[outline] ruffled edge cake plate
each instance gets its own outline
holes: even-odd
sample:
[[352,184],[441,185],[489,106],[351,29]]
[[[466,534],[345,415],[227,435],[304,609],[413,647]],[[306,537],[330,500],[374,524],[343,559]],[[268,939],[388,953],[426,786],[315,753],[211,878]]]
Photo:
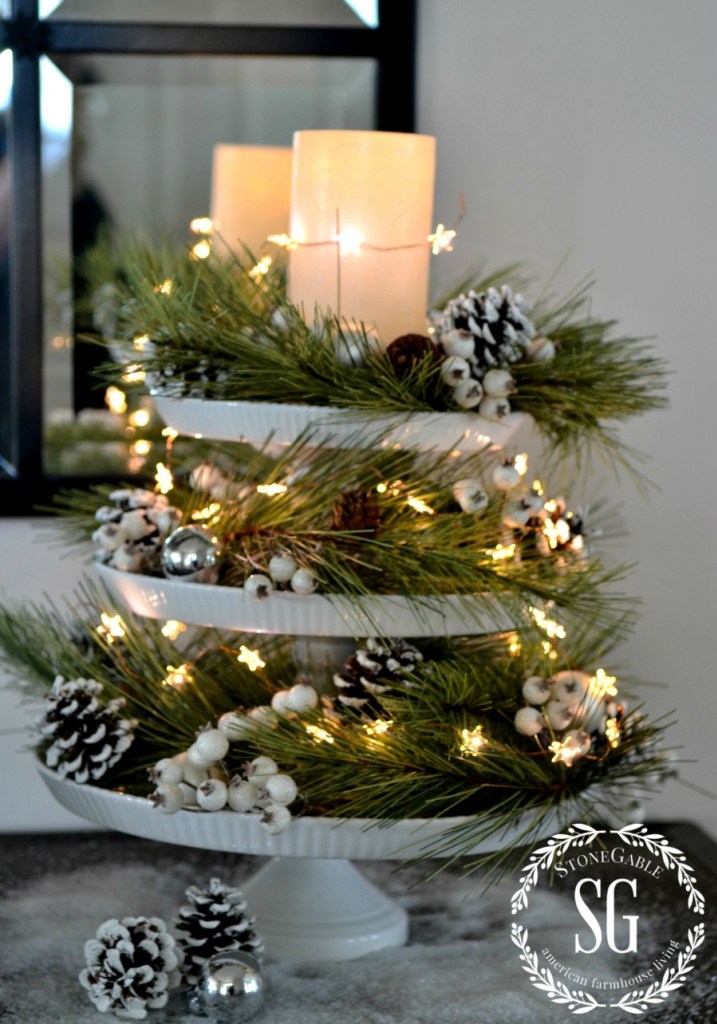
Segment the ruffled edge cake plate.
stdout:
[[[380,890],[352,865],[351,860],[379,859],[404,860],[426,852],[431,856],[450,854],[433,846],[447,830],[470,820],[466,818],[416,819],[388,822],[366,819],[345,819],[309,817],[294,819],[286,831],[272,836],[255,815],[228,811],[208,812],[181,811],[172,815],[161,814],[148,799],[62,779],[57,773],[38,762],[39,773],[55,799],[70,812],[99,825],[150,840],[209,850],[266,856],[273,858],[242,885],[269,955],[281,959],[308,961],[346,961],[387,947],[404,945],[408,937],[408,914],[400,904]],[[531,827],[532,816],[528,813],[464,853],[477,854],[493,851]],[[541,832],[548,835],[558,823],[555,815],[541,825]]]
[[163,619],[248,632],[302,636],[358,638],[389,635],[413,637],[472,635],[513,629],[517,624],[505,610],[486,595],[447,595],[411,598],[401,595],[373,595],[350,597],[335,595],[301,595],[288,592],[275,592],[261,601],[246,595],[243,588],[181,581],[125,572],[108,566],[97,565],[100,579],[113,597],[123,602],[137,615],[154,619]]
[[524,413],[511,413],[499,420],[487,419],[471,412],[410,412],[375,415],[364,410],[283,403],[242,401],[226,401],[195,398],[174,398],[152,391],[152,396],[160,415],[166,424],[181,435],[228,441],[243,441],[260,445],[270,440],[273,444],[290,445],[302,438],[313,445],[331,448],[373,445],[381,447],[398,446],[424,451],[457,451],[470,454],[492,447],[503,448],[529,418]]

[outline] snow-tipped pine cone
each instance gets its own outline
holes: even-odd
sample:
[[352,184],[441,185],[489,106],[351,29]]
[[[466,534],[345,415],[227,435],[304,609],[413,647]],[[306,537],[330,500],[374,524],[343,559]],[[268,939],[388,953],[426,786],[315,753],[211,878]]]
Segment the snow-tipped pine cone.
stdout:
[[182,973],[185,982],[191,985],[197,984],[204,962],[216,953],[228,950],[241,950],[259,958],[263,950],[263,942],[253,929],[254,918],[246,913],[247,905],[240,890],[224,884],[214,877],[206,888],[191,886],[184,892],[188,903],[182,906],[175,923],[176,931],[180,933],[177,941],[184,954]]
[[45,763],[62,777],[80,783],[94,782],[102,777],[120,758],[133,742],[136,720],[119,717],[125,702],[122,697],[103,703],[101,699],[102,685],[94,680],[80,679],[67,681],[61,676],[57,676],[47,697],[45,710],[38,726],[41,737],[52,741],[45,753]]
[[454,338],[454,332],[460,332],[467,342],[466,356],[474,378],[481,380],[489,369],[514,363],[526,357],[536,333],[534,326],[528,315],[530,309],[520,294],[514,295],[510,287],[504,284],[499,290],[492,287],[481,293],[471,290],[450,301],[443,312],[443,322],[439,333],[447,352],[450,348],[449,337]]
[[101,1012],[111,1011],[120,1019],[145,1020],[148,1010],[166,1006],[169,991],[180,983],[178,968],[182,957],[175,947],[175,940],[167,931],[164,923],[160,918],[126,917],[121,920],[109,919],[98,927],[95,938],[85,943],[85,957],[88,965],[80,974],[79,979],[95,1007]]
[[376,697],[388,691],[396,681],[406,685],[406,674],[413,672],[418,664],[423,661],[423,656],[419,650],[404,640],[395,640],[388,648],[371,639],[367,639],[365,648],[360,648],[346,661],[342,670],[334,675],[334,683],[338,692],[336,700],[339,705],[355,708],[364,712],[376,712],[381,709]]

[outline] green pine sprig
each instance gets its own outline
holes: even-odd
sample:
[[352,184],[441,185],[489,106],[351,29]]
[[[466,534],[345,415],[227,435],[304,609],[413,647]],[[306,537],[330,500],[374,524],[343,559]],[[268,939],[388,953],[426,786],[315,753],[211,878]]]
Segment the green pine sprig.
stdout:
[[[273,715],[273,724],[257,725],[253,734],[230,747],[225,766],[230,775],[259,753],[270,756],[296,780],[311,815],[376,819],[377,824],[409,818],[466,818],[430,844],[419,839],[405,850],[407,860],[467,855],[480,839],[509,830],[501,857],[526,837],[524,833],[556,813],[574,814],[579,804],[651,788],[667,770],[661,747],[665,724],[650,724],[638,708],[624,720],[622,740],[616,750],[599,738],[595,753],[569,767],[554,763],[546,747],[517,734],[512,723],[525,677],[542,669],[544,654],[528,632],[518,653],[504,634],[425,642],[423,662],[378,698],[370,715],[346,708],[328,694],[322,706],[299,717]],[[102,683],[107,697],[124,696],[127,715],[138,719],[135,744],[100,784],[143,795],[151,791],[147,771],[156,761],[185,751],[205,724],[213,725],[224,712],[268,705],[274,692],[293,683],[296,673],[290,642],[194,629],[173,642],[163,634],[160,623],[140,621],[89,583],[80,594],[80,603],[61,612],[24,604],[0,609],[0,652],[20,691],[37,698],[49,690],[56,673],[68,678],[92,678]],[[562,640],[548,671],[575,666],[583,641]],[[481,728],[487,744],[475,754],[461,749],[462,730]],[[260,651],[265,667],[253,672],[238,656],[243,642]],[[183,665],[186,681],[180,685],[167,684],[168,668]],[[114,636],[100,629],[102,611],[115,620]],[[377,719],[391,724],[377,733]],[[611,643],[605,632],[601,640],[605,650]],[[537,814],[531,826],[525,818]]]
[[[458,471],[449,453],[432,454],[429,460],[404,450],[335,449],[322,451],[318,459],[310,441],[302,440],[276,457],[241,447],[234,474],[226,477],[226,499],[216,503],[212,495],[189,487],[192,462],[176,468],[177,485],[169,496],[187,524],[196,523],[204,508],[215,508],[210,527],[219,539],[223,553],[220,583],[240,587],[251,573],[267,573],[270,558],[281,551],[293,555],[298,564],[314,572],[323,594],[364,598],[374,594],[401,594],[427,604],[445,594],[470,595],[491,618],[498,612],[520,625],[530,605],[553,605],[572,623],[586,616],[592,623],[611,624],[620,635],[633,604],[617,588],[625,573],[624,567],[608,567],[569,553],[541,555],[532,547],[530,536],[516,543],[516,558],[496,559],[493,554],[506,537],[501,522],[507,503],[516,499],[497,491],[480,517],[462,513],[451,492],[456,477],[482,473],[486,466],[480,454],[465,460]],[[107,501],[107,489],[63,494],[59,503],[68,540],[84,542],[96,527],[95,511]],[[343,495],[356,490],[367,494],[380,513],[378,529],[335,521],[335,510]],[[230,445],[218,450],[218,465],[231,466]],[[277,483],[286,488],[280,494],[263,494],[257,487]]]
[[[133,243],[122,247],[114,262],[101,261],[94,280],[112,272],[116,290],[113,321],[118,339],[129,345],[136,337],[149,337],[152,343],[132,355],[162,392],[176,396],[189,395],[213,399],[309,404],[356,409],[367,415],[455,410],[450,389],[443,384],[436,361],[429,354],[405,377],[399,380],[388,357],[374,350],[369,335],[326,310],[313,311],[318,325],[310,330],[299,311],[286,301],[284,268],[281,262],[256,281],[249,274],[256,260],[249,252],[230,261],[213,256],[203,261],[190,260],[186,252]],[[556,358],[542,362],[521,361],[511,367],[519,387],[512,401],[515,410],[527,412],[561,453],[587,455],[592,449],[618,464],[636,468],[640,456],[622,445],[614,428],[625,419],[665,407],[666,368],[644,339],[622,336],[615,321],[592,316],[589,282],[580,284],[561,300],[540,299],[533,314],[537,329],[556,343]],[[468,274],[447,296],[472,288],[478,292],[505,279],[519,285],[524,275],[516,265],[494,274],[481,269]],[[340,357],[352,341],[364,352],[362,366]],[[107,365],[108,376],[121,377],[126,367]]]

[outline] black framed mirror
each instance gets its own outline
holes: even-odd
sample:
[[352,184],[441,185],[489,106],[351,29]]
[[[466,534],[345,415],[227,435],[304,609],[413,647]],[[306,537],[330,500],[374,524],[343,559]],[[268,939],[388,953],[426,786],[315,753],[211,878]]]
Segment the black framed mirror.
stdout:
[[47,442],[58,423],[104,404],[90,371],[99,358],[93,347],[78,340],[84,325],[78,321],[79,260],[104,222],[129,232],[148,224],[184,239],[189,218],[208,212],[211,151],[214,144],[289,145],[295,128],[373,128],[406,132],[414,129],[415,0],[260,0],[161,0],[124,3],[120,15],[111,0],[6,0],[0,7],[0,69],[5,69],[7,107],[0,156],[0,490],[4,515],[27,514],[50,501],[56,489],[127,474],[98,465],[96,475],[72,452]]

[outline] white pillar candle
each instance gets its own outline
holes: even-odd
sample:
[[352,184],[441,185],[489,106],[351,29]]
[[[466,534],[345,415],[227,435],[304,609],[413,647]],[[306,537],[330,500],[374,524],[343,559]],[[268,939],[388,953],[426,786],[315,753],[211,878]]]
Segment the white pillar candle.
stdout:
[[254,255],[258,254],[268,235],[287,233],[289,225],[292,150],[288,147],[267,147],[236,145],[219,145],[214,148],[213,156],[211,202],[211,217],[219,252],[231,251],[242,257],[242,245],[247,246]]
[[435,139],[429,136],[383,132],[343,131],[301,131],[294,134],[294,148],[290,236],[300,244],[289,253],[289,299],[301,307],[308,322],[313,322],[315,309],[329,309],[342,318],[361,321],[368,327],[375,327],[384,348],[403,333],[426,333],[430,249],[426,240],[431,231],[435,166]]

